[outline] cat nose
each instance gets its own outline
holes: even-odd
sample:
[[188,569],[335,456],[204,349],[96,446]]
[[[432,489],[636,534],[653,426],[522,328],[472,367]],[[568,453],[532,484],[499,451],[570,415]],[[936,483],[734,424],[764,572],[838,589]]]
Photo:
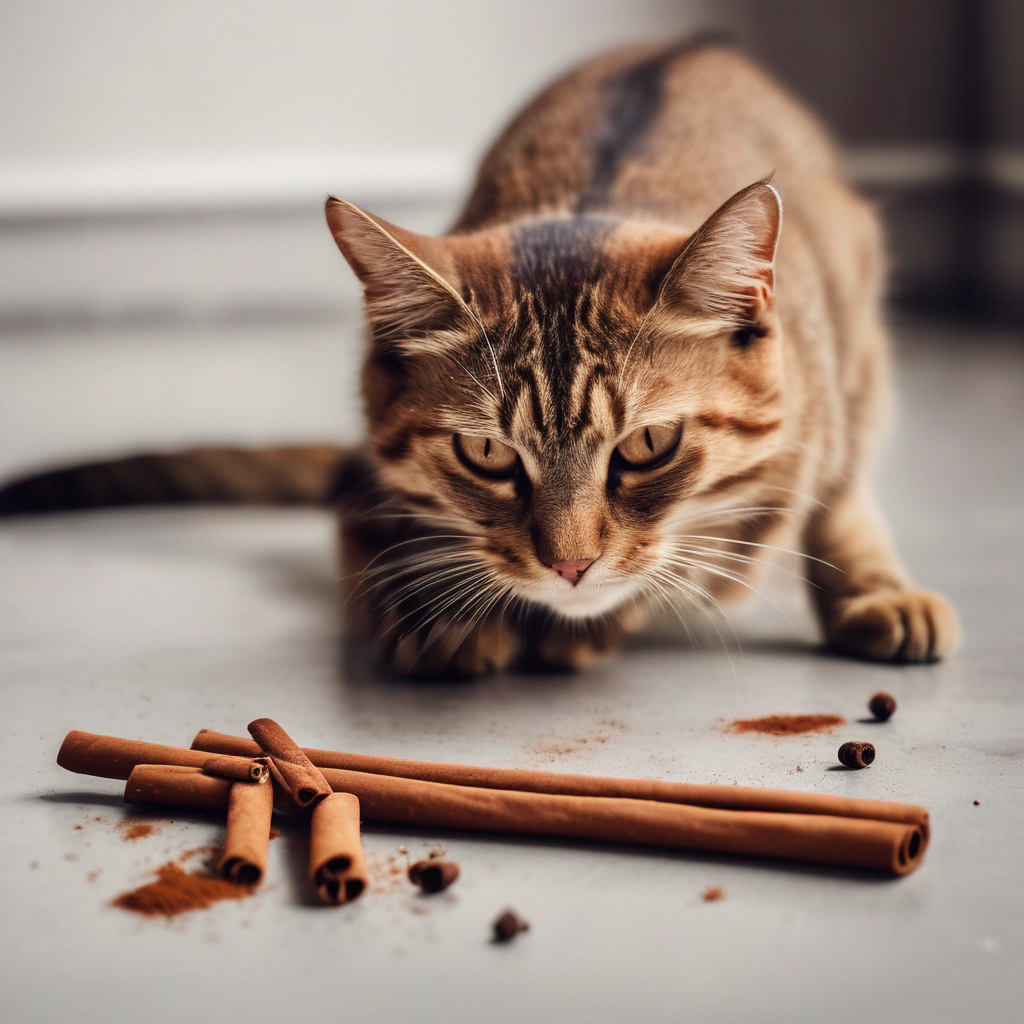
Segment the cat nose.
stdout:
[[575,586],[586,571],[593,563],[595,559],[584,559],[583,560],[556,562],[552,563],[551,567],[563,578]]

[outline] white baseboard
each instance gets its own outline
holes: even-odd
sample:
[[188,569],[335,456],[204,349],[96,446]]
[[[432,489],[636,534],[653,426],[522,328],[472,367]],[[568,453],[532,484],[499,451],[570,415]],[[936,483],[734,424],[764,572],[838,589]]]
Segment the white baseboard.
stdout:
[[367,204],[397,198],[411,202],[432,202],[466,190],[470,179],[471,163],[450,152],[418,151],[352,154],[294,153],[282,155],[179,156],[135,161],[99,161],[65,162],[46,161],[0,162],[0,221],[120,214],[222,211],[253,207],[286,208],[321,202],[329,193]]
[[[474,170],[473,161],[463,154],[441,151],[293,154],[278,155],[179,156],[136,161],[32,162],[0,161],[0,222],[116,214],[227,211],[253,208],[287,208],[318,202],[330,192],[369,205],[396,200],[433,203],[466,194]],[[978,160],[952,146],[849,147],[844,163],[854,183],[870,186],[919,187],[955,180],[970,172],[1013,191],[1024,191],[1024,149],[992,148]]]

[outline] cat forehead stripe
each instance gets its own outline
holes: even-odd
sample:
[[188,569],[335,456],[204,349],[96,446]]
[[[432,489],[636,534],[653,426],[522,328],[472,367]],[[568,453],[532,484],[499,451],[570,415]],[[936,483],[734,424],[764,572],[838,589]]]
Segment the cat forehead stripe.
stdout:
[[[551,424],[557,434],[563,435],[573,422],[574,381],[580,372],[591,373],[589,353],[596,347],[588,335],[595,328],[592,292],[602,273],[603,244],[616,227],[617,220],[604,217],[578,217],[546,220],[520,226],[512,238],[513,262],[512,277],[517,299],[518,314],[506,346],[519,358],[531,357],[538,363],[547,384]],[[532,407],[538,431],[544,436],[548,425],[540,414],[540,404],[532,394]],[[520,370],[518,375],[532,380]]]

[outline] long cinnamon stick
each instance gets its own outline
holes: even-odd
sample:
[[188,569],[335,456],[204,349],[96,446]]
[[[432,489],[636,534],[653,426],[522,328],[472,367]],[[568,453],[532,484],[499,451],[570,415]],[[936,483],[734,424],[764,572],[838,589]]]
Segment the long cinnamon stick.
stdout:
[[249,782],[237,782],[232,785],[228,801],[226,835],[219,867],[223,877],[241,884],[252,885],[261,881],[266,866],[273,806],[272,786]]
[[459,786],[335,769],[322,769],[333,789],[357,796],[363,820],[381,822],[619,842],[805,861],[903,875],[916,868],[928,843],[919,825],[836,816],[754,811],[736,811],[629,798],[573,796]]
[[57,764],[73,772],[108,778],[128,780],[133,768],[140,764],[175,765],[205,769],[213,760],[216,770],[210,774],[243,779],[266,773],[265,763],[257,756],[224,756],[219,751],[214,759],[206,752],[73,730],[66,735],[57,756]]
[[736,811],[616,797],[569,796],[460,786],[325,768],[324,776],[337,791],[357,797],[363,820],[401,824],[606,841],[794,860],[904,875],[919,865],[928,841],[918,825],[846,817],[754,811]]
[[[308,759],[322,770],[330,768],[457,785],[548,794],[639,799],[729,810],[837,816],[916,825],[926,840],[929,835],[929,813],[923,806],[766,788],[695,784],[438,763],[302,748]],[[258,753],[258,746],[246,738],[204,729],[197,734],[191,746],[196,750],[248,756]]]
[[300,808],[306,808],[328,796],[332,791],[320,772],[279,724],[270,718],[261,718],[250,723],[248,728],[258,746],[270,759],[270,769],[275,780],[289,793]]
[[347,793],[334,792],[314,806],[311,818],[309,876],[322,902],[330,904],[343,904],[356,899],[366,888],[368,875],[360,838],[359,822],[360,810],[357,798]]

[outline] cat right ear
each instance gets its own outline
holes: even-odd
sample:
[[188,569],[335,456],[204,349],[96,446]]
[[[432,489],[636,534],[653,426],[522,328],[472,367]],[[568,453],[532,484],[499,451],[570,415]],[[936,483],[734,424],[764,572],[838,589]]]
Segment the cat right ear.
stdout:
[[766,180],[757,182],[735,194],[713,213],[692,236],[664,279],[659,297],[660,302],[697,316],[730,324],[756,322],[773,304],[774,278],[774,258],[781,227],[782,211],[781,201],[775,189]]
[[363,284],[367,311],[375,342],[410,352],[438,353],[473,329],[476,319],[458,293],[458,274],[450,254],[442,241],[406,231],[366,212],[346,201],[330,197],[326,205],[326,218],[334,239],[354,272]]

